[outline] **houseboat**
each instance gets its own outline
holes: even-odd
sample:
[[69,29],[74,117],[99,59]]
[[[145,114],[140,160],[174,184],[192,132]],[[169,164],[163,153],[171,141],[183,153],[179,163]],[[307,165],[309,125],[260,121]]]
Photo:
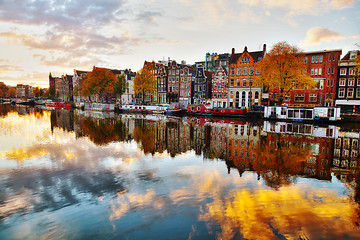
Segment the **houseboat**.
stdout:
[[99,111],[114,111],[115,109],[115,104],[113,103],[99,103],[85,102],[83,106],[84,110]]
[[45,105],[48,108],[63,109],[70,109],[72,107],[70,103],[68,102],[46,102]]
[[281,120],[296,121],[330,121],[334,122],[340,120],[341,120],[340,113],[340,108],[336,107],[298,107],[276,106],[266,106],[264,110],[264,118],[271,119]]
[[151,105],[119,105],[118,107],[119,111],[123,112],[124,113],[156,113],[165,112],[168,108],[167,106],[163,106],[158,104],[155,104]]
[[247,112],[246,108],[238,109],[217,108],[212,108],[210,104],[199,104],[197,105],[188,105],[188,110],[187,108],[188,113],[196,115],[205,115],[222,116],[226,117],[227,116],[245,116]]

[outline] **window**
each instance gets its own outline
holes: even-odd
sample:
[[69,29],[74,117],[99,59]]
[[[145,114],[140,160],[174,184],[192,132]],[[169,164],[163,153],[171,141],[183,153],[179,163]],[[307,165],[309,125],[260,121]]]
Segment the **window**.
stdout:
[[281,109],[281,115],[286,115],[286,109],[287,108],[283,107]]
[[304,102],[305,96],[305,94],[295,94],[295,102]]
[[353,98],[354,94],[354,88],[348,88],[347,93],[347,97],[349,98]]
[[221,89],[222,88],[222,84],[220,83],[218,83],[218,88]]
[[320,57],[316,56],[316,63],[318,63],[319,58]]
[[314,75],[314,69],[311,69],[311,75]]
[[242,81],[243,85],[243,87],[246,87],[247,86],[247,82],[246,79],[243,79],[243,83]]
[[254,67],[250,67],[249,70],[249,75],[253,75],[254,73]]
[[320,76],[322,73],[322,68],[319,68],[318,73]]
[[284,98],[285,103],[286,102],[289,102],[291,97],[291,94],[286,94]]
[[328,73],[330,76],[330,66],[328,69]]
[[329,55],[329,63],[331,60],[331,55]]
[[340,71],[340,75],[346,75],[346,68],[341,68]]
[[354,86],[355,81],[354,78],[350,78],[348,81],[348,86]]
[[307,57],[305,57],[305,61],[303,62],[307,63]]
[[346,79],[344,78],[340,78],[339,81],[339,86],[345,86],[346,83]]
[[233,76],[234,76],[234,68],[230,68],[230,72],[231,70],[230,75]]
[[234,79],[230,79],[230,86],[234,86]]
[[240,84],[241,80],[239,79],[237,79],[237,83],[236,86],[240,86]]
[[334,72],[335,68],[333,66],[332,68],[332,74],[334,74]]
[[349,75],[355,75],[355,69],[354,68],[350,68],[349,71]]
[[331,81],[331,87],[333,87],[333,78]]
[[360,88],[357,88],[356,91],[356,98],[360,98]]
[[249,86],[253,86],[253,79],[249,79]]
[[247,67],[243,67],[243,75],[247,75]]
[[315,58],[316,57],[312,56],[312,63],[314,63]]
[[321,55],[319,59],[319,62],[322,62],[323,60],[323,56]]
[[327,87],[331,86],[330,85],[330,80],[328,78],[327,83]]
[[318,69],[316,67],[315,71],[315,75],[318,75]]
[[236,74],[237,76],[241,75],[241,67],[237,67],[237,71]]
[[344,98],[345,96],[345,88],[339,88],[338,97],[340,98]]
[[316,102],[317,100],[317,94],[309,94],[309,102]]
[[335,61],[335,53],[333,56],[333,61]]

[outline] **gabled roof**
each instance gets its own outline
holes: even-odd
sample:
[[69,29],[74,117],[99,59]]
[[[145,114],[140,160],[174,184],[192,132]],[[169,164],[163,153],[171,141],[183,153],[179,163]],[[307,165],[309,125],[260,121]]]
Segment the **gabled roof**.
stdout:
[[358,50],[352,50],[354,51],[349,51],[341,60],[341,61],[350,60],[351,60],[350,57],[351,53],[354,53],[352,54],[356,53],[356,55],[360,55],[360,51]]
[[238,60],[244,53],[248,53],[250,55],[254,62],[255,63],[260,60],[265,56],[266,50],[266,46],[265,43],[262,51],[260,51],[248,52],[246,45],[242,53],[235,53],[233,52],[230,56],[229,60],[229,64],[236,64]]

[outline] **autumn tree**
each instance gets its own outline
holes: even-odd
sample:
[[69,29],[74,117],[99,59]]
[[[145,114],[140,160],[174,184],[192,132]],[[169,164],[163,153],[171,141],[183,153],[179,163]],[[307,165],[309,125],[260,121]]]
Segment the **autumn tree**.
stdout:
[[32,92],[35,97],[37,98],[41,96],[42,94],[41,95],[42,92],[40,88],[41,87],[36,87],[34,88],[33,88]]
[[266,54],[264,58],[259,61],[257,65],[257,70],[261,73],[255,77],[255,84],[258,86],[263,86],[271,90],[280,90],[280,95],[278,104],[281,105],[286,94],[295,89],[310,89],[316,87],[316,82],[306,72],[305,55],[297,46],[292,46],[285,42],[279,42],[273,46],[271,50]]
[[116,95],[120,95],[120,102],[121,100],[121,96],[125,93],[128,88],[128,83],[124,74],[117,76],[117,79],[114,85],[114,92]]
[[0,82],[0,97],[7,97],[9,93],[9,88],[4,82]]
[[16,88],[12,87],[10,87],[9,90],[9,96],[13,98],[16,97],[17,93],[17,92]]
[[100,99],[104,100],[104,97],[108,95],[113,93],[114,89],[114,85],[116,81],[116,77],[112,72],[107,69],[103,68],[96,68],[94,67],[93,71],[89,73],[83,83],[83,85],[81,90],[81,94],[86,97],[90,97],[92,95],[97,95]]
[[155,77],[148,67],[147,66],[146,64],[142,69],[137,72],[134,81],[134,88],[135,94],[141,94],[143,104],[145,101],[145,94],[150,94],[155,92],[156,82]]

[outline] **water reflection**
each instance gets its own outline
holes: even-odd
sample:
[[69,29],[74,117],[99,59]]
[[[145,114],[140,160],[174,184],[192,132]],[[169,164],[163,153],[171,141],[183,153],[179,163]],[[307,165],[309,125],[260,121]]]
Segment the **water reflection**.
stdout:
[[360,238],[360,208],[360,172],[358,168],[360,130],[348,128],[279,122],[265,122],[258,124],[235,120],[207,118],[180,118],[146,115],[118,115],[78,111],[45,111],[28,108],[20,109],[0,106],[0,134],[1,138],[0,157],[0,238],[18,239],[23,238],[48,238],[167,239],[171,237],[178,239],[295,239],[319,239]]

